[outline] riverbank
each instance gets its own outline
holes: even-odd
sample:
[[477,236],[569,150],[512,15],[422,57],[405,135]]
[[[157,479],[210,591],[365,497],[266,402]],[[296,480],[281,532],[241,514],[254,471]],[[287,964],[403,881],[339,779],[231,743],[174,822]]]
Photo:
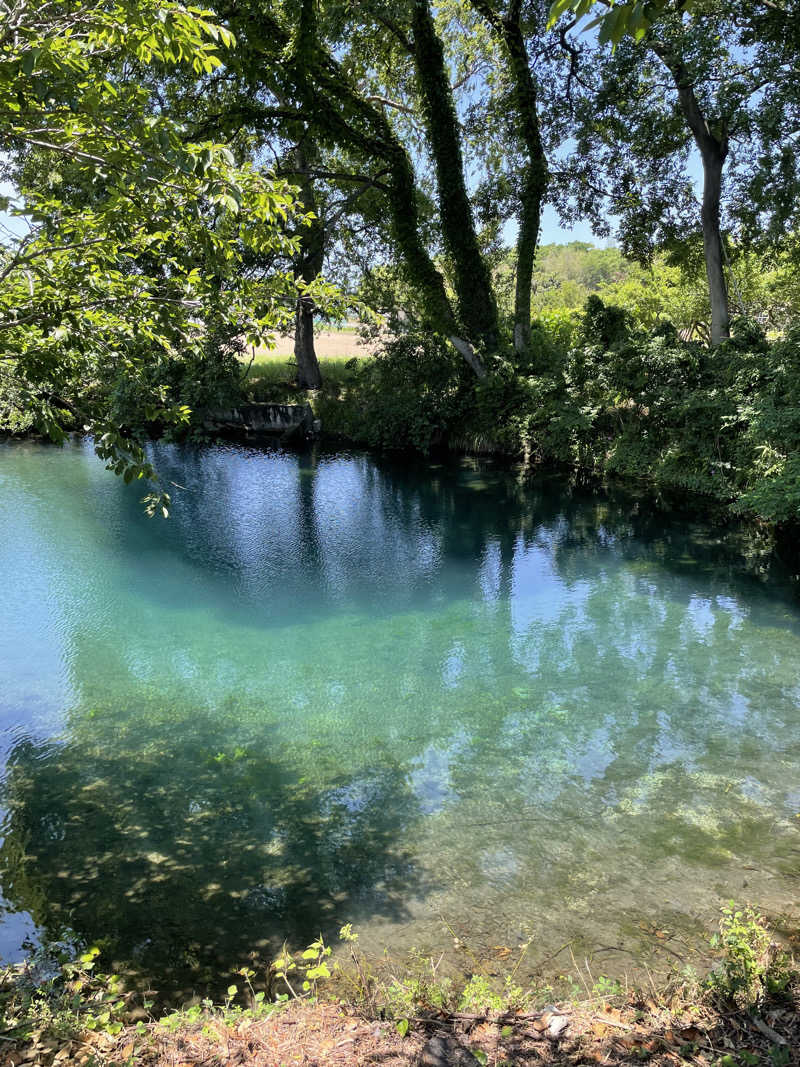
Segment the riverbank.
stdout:
[[697,1004],[678,1005],[641,993],[622,1001],[567,1005],[551,1015],[566,1025],[558,1039],[550,1039],[538,1028],[544,1016],[463,1019],[447,1015],[417,1020],[403,1037],[392,1022],[367,1019],[347,1006],[330,1001],[293,1003],[263,1019],[234,1022],[212,1014],[171,1028],[160,1023],[149,1024],[144,1031],[126,1030],[113,1041],[97,1038],[60,1046],[61,1060],[27,1057],[23,1062],[43,1066],[49,1062],[85,1064],[139,1064],[143,1067],[173,1067],[181,1065],[248,1064],[257,1067],[281,1067],[298,1064],[326,1067],[378,1064],[394,1067],[514,1067],[531,1064],[566,1065],[651,1063],[657,1065],[693,1064],[726,1067],[799,1063],[800,1031],[797,1010],[774,1009],[757,1025],[747,1013],[720,1012]]
[[152,1067],[223,1064],[288,1065],[391,1064],[424,1067],[543,1064],[696,1064],[708,1067],[789,1067],[800,1062],[800,978],[786,941],[779,945],[760,917],[748,909],[722,914],[718,965],[703,981],[688,971],[638,989],[596,978],[576,964],[574,977],[582,993],[550,1004],[547,992],[516,987],[512,969],[502,976],[474,975],[455,992],[452,984],[436,978],[435,960],[426,979],[418,972],[381,980],[355,949],[349,967],[327,970],[325,948],[315,944],[307,954],[285,955],[273,965],[266,990],[256,991],[256,973],[243,967],[221,1005],[205,1000],[153,1015],[152,1002],[125,995],[117,978],[92,974],[95,958],[92,952],[44,982],[26,964],[4,973],[0,990],[4,1017],[2,1062],[10,1067],[124,1064]]
[[[155,423],[142,405],[115,416],[139,440],[163,434],[205,440],[214,434],[214,414],[251,403],[310,404],[327,441],[424,456],[446,451],[464,454],[491,454],[521,462],[530,469],[552,467],[620,481],[641,493],[686,494],[699,506],[762,525],[785,546],[800,544],[800,333],[789,330],[784,338],[769,340],[753,324],[739,323],[732,339],[713,349],[682,339],[664,322],[649,332],[635,327],[619,310],[596,301],[565,332],[538,321],[529,353],[522,358],[508,352],[495,357],[488,379],[479,381],[445,340],[423,332],[362,339],[352,332],[331,331],[319,335],[323,388],[310,394],[298,389],[285,337],[274,351],[260,351],[210,364],[203,389],[176,376],[164,393],[171,403],[192,409],[185,427]],[[0,429],[21,434],[32,429],[32,417],[0,394]],[[78,429],[76,417],[61,411],[61,425]]]
[[[768,342],[753,326],[741,325],[733,339],[714,349],[682,340],[664,324],[648,334],[614,318],[615,309],[598,306],[588,311],[567,338],[552,333],[539,323],[529,358],[498,358],[489,379],[480,383],[440,338],[410,334],[388,339],[368,358],[322,359],[323,387],[309,397],[324,434],[337,441],[386,450],[401,449],[426,454],[444,449],[465,453],[487,453],[520,459],[528,466],[555,465],[598,477],[616,478],[644,491],[690,494],[703,506],[713,506],[792,537],[800,524],[800,335]],[[289,361],[269,360],[255,363],[241,386],[248,399],[284,403],[299,399]]]

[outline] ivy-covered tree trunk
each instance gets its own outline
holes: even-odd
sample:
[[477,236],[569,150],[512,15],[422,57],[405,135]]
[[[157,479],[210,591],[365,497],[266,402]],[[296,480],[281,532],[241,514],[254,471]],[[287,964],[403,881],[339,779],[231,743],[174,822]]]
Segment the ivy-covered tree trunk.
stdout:
[[706,272],[708,282],[712,321],[711,336],[712,345],[718,345],[730,337],[729,299],[724,269],[720,223],[720,209],[724,155],[718,150],[702,153],[704,178],[701,214]]
[[416,180],[410,158],[381,109],[365,98],[317,35],[313,0],[304,0],[300,6],[299,32],[294,35],[265,5],[258,4],[257,18],[245,8],[227,13],[234,33],[259,55],[262,66],[268,58],[277,59],[284,88],[298,103],[307,123],[313,125],[314,135],[319,145],[336,148],[346,147],[355,158],[380,164],[386,175],[380,186],[385,195],[393,238],[409,282],[420,293],[431,327],[447,337],[479,378],[486,378],[486,368],[473,342],[457,319],[443,279],[421,237]]
[[[293,153],[297,174],[295,179],[300,188],[304,212],[313,213],[314,217],[309,225],[302,228],[299,255],[295,265],[295,277],[307,283],[313,282],[322,271],[324,259],[324,227],[318,215],[313,183],[309,173],[307,153],[302,146],[298,146]],[[295,313],[295,329],[294,352],[297,369],[297,383],[300,388],[316,390],[322,386],[322,375],[314,344],[314,301],[299,290]]]
[[536,85],[530,67],[520,22],[522,3],[512,0],[506,15],[502,16],[489,0],[472,0],[472,6],[489,22],[504,48],[508,58],[519,138],[525,150],[527,161],[521,180],[519,228],[516,245],[517,253],[514,312],[514,347],[517,354],[522,355],[529,351],[531,332],[531,292],[534,263],[540,231],[542,206],[547,186],[548,171],[538,118]]
[[[396,136],[382,111],[361,97],[335,59],[317,43],[313,63],[298,63],[293,70],[297,88],[316,120],[315,128],[318,136],[328,135],[333,145],[346,145],[360,155],[386,164],[389,172],[385,185],[393,238],[402,258],[409,281],[423,297],[432,326],[447,337],[479,378],[486,378],[486,369],[470,338],[464,336],[450,303],[442,276],[436,267],[420,235],[416,184],[412,164],[405,149]],[[288,34],[273,20],[269,20],[269,27],[278,41],[283,37],[288,44]]]
[[519,115],[520,133],[528,155],[527,165],[522,179],[521,204],[517,249],[514,320],[514,350],[521,355],[529,351],[531,335],[531,293],[534,262],[540,233],[542,205],[547,186],[547,164],[542,143],[536,106],[536,92],[519,23],[506,25],[506,38],[514,81],[514,96]]
[[490,352],[496,348],[498,337],[498,315],[490,271],[481,253],[465,181],[459,126],[441,42],[436,31],[428,0],[415,0],[412,19],[415,66],[436,174],[442,231],[447,250],[452,260],[459,315],[470,339]]

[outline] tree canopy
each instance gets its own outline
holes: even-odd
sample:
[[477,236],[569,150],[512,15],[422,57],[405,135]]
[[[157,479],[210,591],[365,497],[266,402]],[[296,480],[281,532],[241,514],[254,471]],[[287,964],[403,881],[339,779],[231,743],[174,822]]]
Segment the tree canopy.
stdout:
[[[168,388],[171,377],[214,373],[208,363],[210,339],[258,338],[281,321],[285,277],[277,271],[266,275],[245,270],[249,253],[271,256],[290,252],[297,240],[285,227],[297,208],[288,182],[264,176],[249,163],[238,165],[226,144],[191,138],[148,87],[146,72],[187,68],[195,79],[218,68],[233,36],[199,10],[172,3],[131,2],[48,5],[36,8],[22,0],[7,6],[0,36],[0,126],[6,151],[3,167],[15,190],[2,204],[7,213],[0,269],[0,326],[5,389],[58,439],[65,411],[96,437],[100,452],[126,479],[155,477],[133,439],[120,431],[133,418],[170,426],[186,419],[186,399]],[[151,496],[151,507],[167,506],[163,493]]]

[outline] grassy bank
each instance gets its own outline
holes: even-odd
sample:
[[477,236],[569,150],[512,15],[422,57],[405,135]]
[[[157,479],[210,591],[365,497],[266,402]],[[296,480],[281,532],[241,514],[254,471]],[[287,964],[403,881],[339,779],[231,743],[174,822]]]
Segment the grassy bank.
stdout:
[[637,988],[596,975],[573,960],[573,995],[555,998],[552,986],[522,987],[515,982],[518,959],[500,975],[476,962],[476,973],[460,981],[438,977],[436,960],[421,960],[397,974],[376,970],[358,948],[357,937],[348,926],[341,931],[350,955],[332,964],[329,947],[317,942],[301,954],[284,953],[263,974],[242,967],[220,1005],[203,999],[181,1008],[154,1010],[153,1002],[126,995],[118,978],[95,973],[97,954],[91,951],[45,979],[33,962],[5,971],[1,983],[3,1061],[8,1064],[143,1064],[148,1065],[207,1064],[491,1064],[496,1067],[543,1062],[557,1064],[606,1063],[705,1064],[716,1067],[785,1067],[800,1062],[800,978],[788,943],[779,944],[763,920],[750,910],[724,910],[716,942],[718,963],[702,981],[689,970]]
[[[262,356],[250,365],[242,384],[243,393],[249,399],[256,402],[295,403],[304,401],[306,396],[295,384],[296,365],[292,358],[279,356]],[[371,359],[368,355],[363,357],[343,356],[319,356],[323,377],[323,388],[320,395],[315,401],[316,405],[328,398],[344,398],[347,390],[358,382],[358,364],[362,361]]]

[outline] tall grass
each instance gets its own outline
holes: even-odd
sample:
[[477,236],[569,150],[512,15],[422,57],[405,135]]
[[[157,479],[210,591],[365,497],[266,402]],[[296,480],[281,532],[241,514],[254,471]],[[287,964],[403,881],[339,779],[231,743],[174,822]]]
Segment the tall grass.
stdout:
[[[257,402],[297,402],[306,395],[295,384],[296,364],[293,358],[285,358],[259,354],[252,364],[243,381],[243,392],[249,400]],[[320,357],[320,363],[323,381],[323,392],[338,395],[355,380],[359,364],[370,358],[366,356],[355,359],[351,357]]]

